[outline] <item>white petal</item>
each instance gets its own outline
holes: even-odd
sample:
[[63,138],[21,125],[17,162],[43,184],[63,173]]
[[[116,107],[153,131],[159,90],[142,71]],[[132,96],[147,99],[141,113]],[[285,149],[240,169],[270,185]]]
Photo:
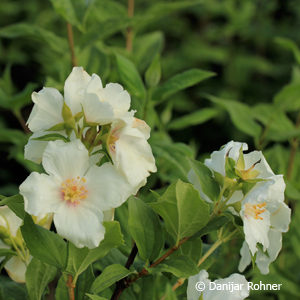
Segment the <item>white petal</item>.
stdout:
[[[242,300],[249,296],[248,286],[248,282],[247,281],[243,275],[237,274],[235,273],[226,278],[222,279],[215,280],[214,283],[218,286],[227,286],[229,290],[225,288],[221,290],[215,290],[213,289],[214,285],[212,285],[212,289],[207,289],[206,288],[203,294],[203,300]],[[236,285],[234,286],[239,285],[237,290],[233,290],[230,289],[233,284]]]
[[58,132],[48,131],[38,131],[34,133],[33,133],[29,139],[27,144],[25,145],[24,154],[25,159],[32,161],[39,164],[41,163],[43,154],[45,149],[48,144],[48,141],[42,141],[34,140],[34,138],[35,138],[49,134],[54,133],[58,133],[63,135],[66,136],[66,135],[63,130]]
[[87,85],[86,89],[86,93],[92,93],[96,94],[100,92],[103,88],[101,79],[100,78],[97,74],[92,74],[92,75],[91,79]]
[[17,216],[16,216],[14,212],[10,210],[11,209],[7,206],[1,206],[0,209],[0,226],[2,226],[10,230],[11,235],[15,237],[17,234],[17,232],[23,221]]
[[205,160],[204,164],[211,169],[219,173],[224,176],[225,176],[225,163],[226,155],[228,154],[230,158],[232,158],[236,161],[238,158],[240,149],[242,146],[244,151],[248,149],[248,148],[247,144],[238,142],[231,141],[224,145],[219,151],[215,151],[211,154],[211,158]]
[[280,204],[277,210],[272,213],[270,218],[271,226],[277,230],[281,232],[287,232],[289,228],[289,226],[291,219],[291,209],[284,203],[280,203]]
[[81,67],[74,67],[72,71],[68,77],[65,82],[64,91],[64,95],[66,103],[70,108],[73,114],[75,114],[81,111],[81,105],[83,101],[86,87],[87,87],[89,82],[90,82],[91,78],[85,70]]
[[[259,171],[260,173],[258,176],[258,178],[265,178],[272,177],[274,174],[272,170],[267,162],[264,157],[261,151],[253,151],[247,154],[244,154],[245,168],[246,171],[248,169],[256,163],[255,167],[254,169]],[[261,161],[258,163],[256,162]]]
[[240,190],[236,191],[235,191],[229,200],[228,199],[227,205],[236,203],[237,202],[241,201],[244,197],[244,195],[242,191]]
[[249,247],[246,241],[244,241],[242,246],[240,250],[241,259],[240,260],[238,268],[239,272],[243,272],[246,268],[251,262],[251,256]]
[[24,283],[25,281],[25,276],[26,270],[27,268],[25,264],[19,257],[15,256],[14,256],[5,264],[5,268],[7,272],[11,279],[15,281],[20,283]]
[[24,197],[24,201],[25,211],[32,215],[37,216],[48,213],[55,212],[62,203],[62,198],[61,200],[59,185],[54,178],[45,174],[40,174],[36,172],[32,172],[27,178],[20,186],[20,194]]
[[103,211],[103,221],[112,221],[114,220],[114,216],[115,210],[114,208],[112,209],[111,209],[107,211]]
[[127,91],[123,89],[123,88],[120,84],[114,83],[110,83],[105,86],[105,88],[101,90],[99,94],[98,94],[100,98],[100,101],[104,102],[108,102],[112,107],[116,118],[120,117],[128,111],[130,107],[130,103],[131,101],[130,96]]
[[282,245],[282,234],[279,232],[274,230],[270,230],[269,234],[269,238],[270,244],[268,249],[267,250],[267,254],[263,253],[260,251],[257,252],[256,259],[256,264],[258,267],[262,274],[268,274],[269,272],[269,266],[277,257],[281,249]]
[[127,135],[123,135],[115,142],[116,148],[116,153],[115,160],[113,156],[114,163],[115,163],[117,168],[124,173],[131,185],[135,186],[139,186],[141,182],[145,180],[150,174],[150,172],[156,172],[155,160],[152,153],[151,147],[145,139],[135,137]]
[[42,162],[43,162],[43,166],[47,173],[52,175],[59,179],[61,182],[67,179],[71,179],[77,176],[83,177],[89,166],[89,160],[88,151],[79,139],[66,143],[62,141],[50,141],[45,149]]
[[127,180],[117,171],[113,165],[109,163],[104,163],[101,167],[93,166],[89,169],[85,177],[87,181],[86,180],[86,184],[88,192],[88,196],[87,200],[97,207],[103,211],[118,207],[124,202],[125,202],[130,195],[135,194],[137,190],[128,184]]
[[29,129],[33,132],[42,130],[46,130],[59,123],[64,122],[61,114],[62,110],[63,102],[63,98],[61,94],[57,90],[53,88],[44,88],[37,93],[35,91],[32,95],[32,99],[34,103],[35,103],[31,113],[27,122]]
[[196,284],[199,282],[203,282],[206,287],[208,287],[210,281],[208,278],[208,274],[206,270],[202,270],[199,272],[200,273],[193,276],[190,276],[188,280],[187,293],[187,300],[199,300],[200,295],[201,297],[202,292],[197,290],[196,288]]
[[54,213],[54,223],[58,234],[67,239],[71,241],[76,247],[81,248],[83,247],[94,248],[98,246],[100,242],[104,237],[105,229],[102,224],[103,218],[103,214],[98,210],[92,210],[88,208],[84,205],[79,204],[75,206],[65,203],[65,205],[61,206],[58,212]]
[[85,116],[86,120],[89,122],[97,123],[101,125],[103,125],[111,123],[114,119],[114,114],[112,106],[107,102],[101,102],[96,94],[86,94],[86,95],[82,103]]
[[255,219],[254,217],[250,216],[242,215],[244,226],[245,239],[251,251],[252,255],[254,255],[257,250],[256,244],[261,243],[265,249],[269,247],[268,233],[270,226],[270,215],[268,211],[263,212],[259,215],[264,219]]

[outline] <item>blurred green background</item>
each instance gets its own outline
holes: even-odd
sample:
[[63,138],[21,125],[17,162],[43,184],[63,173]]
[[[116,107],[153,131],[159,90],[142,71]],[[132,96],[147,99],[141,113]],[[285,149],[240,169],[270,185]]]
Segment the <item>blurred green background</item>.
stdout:
[[[274,172],[284,174],[287,182],[287,198],[293,210],[291,229],[284,237],[282,253],[273,265],[269,276],[262,276],[255,270],[249,269],[247,274],[253,281],[258,280],[283,283],[282,291],[275,293],[255,293],[250,299],[300,299],[300,232],[299,228],[300,216],[300,158],[298,147],[300,116],[300,52],[297,46],[300,42],[300,2],[296,0],[272,0],[268,1],[252,0],[206,0],[167,1],[151,0],[135,1],[134,16],[128,17],[126,0],[33,1],[1,0],[0,6],[0,194],[9,196],[18,193],[18,187],[30,171],[39,170],[39,166],[23,159],[23,148],[29,136],[22,130],[32,107],[30,94],[44,86],[55,87],[62,91],[64,82],[72,67],[71,56],[68,43],[67,22],[73,26],[76,62],[90,73],[98,73],[104,82],[120,82],[131,92],[133,108],[138,109],[138,116],[145,119],[152,126],[152,136],[150,142],[157,160],[158,173],[152,176],[147,186],[158,190],[178,178],[185,180],[189,167],[186,157],[195,157],[201,159],[232,139],[249,143],[250,150],[262,149]],[[237,270],[238,250],[241,244],[235,244],[223,249],[222,256],[229,255],[225,262],[216,259],[211,271],[224,277]],[[158,87],[150,89],[131,79],[126,78],[126,72],[131,73],[137,70],[145,83],[145,72],[154,60],[161,64],[161,79]],[[128,27],[133,31],[132,49],[126,50],[126,37]],[[195,69],[205,70],[216,74],[203,81]],[[164,94],[166,86],[170,85],[170,79],[174,90]],[[185,292],[183,285],[178,297],[182,299]],[[146,104],[142,113],[140,109],[143,100]],[[189,76],[184,72],[191,69]]]

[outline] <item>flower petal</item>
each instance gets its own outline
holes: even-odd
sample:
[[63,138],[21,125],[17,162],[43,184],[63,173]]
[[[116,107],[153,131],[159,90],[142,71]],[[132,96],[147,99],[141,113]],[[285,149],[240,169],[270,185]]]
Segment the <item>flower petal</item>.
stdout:
[[236,161],[238,159],[239,155],[240,148],[243,147],[243,150],[247,150],[248,148],[247,144],[238,142],[230,141],[220,150],[219,151],[215,151],[212,153],[210,158],[205,160],[204,164],[211,169],[219,173],[224,176],[225,176],[225,163],[226,155],[230,155],[228,156]]
[[87,150],[80,140],[77,139],[67,143],[65,143],[62,141],[50,141],[45,149],[42,162],[43,162],[43,166],[47,173],[56,177],[61,181],[78,176],[82,177],[88,169],[89,165],[89,158]]
[[291,219],[291,209],[284,203],[280,203],[280,205],[278,209],[274,212],[271,215],[271,220],[270,218],[271,225],[273,228],[281,232],[287,232],[288,230]]
[[20,283],[24,283],[25,281],[25,276],[26,270],[27,268],[25,264],[19,257],[15,256],[14,256],[6,262],[5,267],[6,270],[10,278],[15,281]]
[[261,151],[252,151],[252,152],[245,154],[244,155],[245,166],[245,170],[249,169],[251,167],[256,163],[257,163],[255,166],[255,170],[257,170],[261,173],[258,176],[258,178],[266,178],[274,176],[274,174],[272,170],[264,157]]
[[261,219],[255,219],[254,217],[245,215],[243,211],[242,216],[244,224],[244,227],[243,227],[245,235],[245,239],[249,247],[252,254],[253,256],[257,250],[256,244],[261,243],[265,249],[269,247],[268,233],[270,226],[270,215],[268,211],[264,212],[260,214]]
[[114,119],[114,114],[112,106],[107,102],[101,102],[96,94],[86,94],[86,95],[82,103],[85,117],[87,121],[88,122],[97,123],[101,125],[103,125],[111,123]]
[[45,174],[40,174],[36,172],[32,172],[27,178],[20,186],[20,194],[24,197],[24,201],[25,211],[32,215],[37,216],[48,213],[55,212],[61,204],[62,202],[60,195],[59,185],[54,178]]
[[61,114],[63,103],[63,98],[59,91],[53,88],[44,88],[37,93],[33,91],[32,98],[33,102],[35,103],[31,113],[27,122],[29,129],[33,132],[42,130],[46,130],[59,123],[64,122]]
[[102,224],[103,218],[103,213],[99,210],[95,210],[87,208],[87,206],[79,204],[74,206],[67,203],[64,203],[60,208],[54,215],[54,223],[58,234],[67,239],[71,241],[76,247],[81,248],[83,247],[94,248],[98,246],[101,240],[103,240],[105,232],[105,229]]
[[208,274],[206,270],[202,270],[199,272],[200,273],[193,276],[190,276],[188,280],[187,293],[187,300],[198,300],[202,293],[202,292],[197,290],[196,288],[196,284],[199,282],[203,282],[205,285],[205,287],[208,287],[210,281],[208,278],[209,275]]
[[251,256],[249,247],[246,241],[244,241],[242,246],[240,250],[241,259],[240,260],[238,268],[239,272],[243,272],[247,266],[251,263]]
[[86,184],[88,192],[88,196],[87,201],[88,201],[103,211],[106,211],[112,208],[116,208],[126,201],[129,196],[137,192],[137,188],[133,188],[127,181],[116,169],[113,165],[109,163],[104,163],[101,167],[93,166],[89,169],[85,177],[86,179]]
[[69,106],[73,114],[75,114],[81,111],[81,105],[83,101],[85,93],[85,90],[87,86],[91,79],[90,75],[81,67],[74,67],[72,71],[68,77],[65,82],[64,89],[64,95],[66,104]]
[[100,99],[100,101],[104,102],[108,102],[112,107],[116,118],[120,117],[126,113],[129,110],[131,101],[129,93],[125,90],[123,88],[120,84],[116,83],[110,83],[106,85],[104,89],[102,89],[98,95]]
[[259,250],[257,253],[256,258],[256,264],[263,275],[264,274],[268,274],[269,272],[269,266],[277,257],[282,247],[282,234],[279,232],[274,230],[270,230],[269,233],[268,237],[269,237],[270,244],[267,250],[267,254],[264,253]]
[[15,214],[8,206],[1,206],[0,209],[0,226],[2,226],[10,230],[11,235],[15,237],[17,234],[17,232],[23,221],[17,216]]

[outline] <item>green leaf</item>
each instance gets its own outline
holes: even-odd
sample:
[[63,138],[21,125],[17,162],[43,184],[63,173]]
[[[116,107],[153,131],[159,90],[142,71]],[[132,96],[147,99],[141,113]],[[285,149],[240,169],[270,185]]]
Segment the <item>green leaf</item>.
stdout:
[[29,104],[31,104],[31,95],[37,86],[37,85],[32,83],[28,83],[22,92],[12,95],[10,95],[6,94],[0,87],[0,107],[10,110],[16,113],[25,106]]
[[130,94],[137,97],[138,98],[142,101],[146,98],[146,93],[144,85],[139,73],[138,72],[134,64],[130,60],[123,56],[119,54],[116,54],[116,60],[118,72],[120,76],[121,81],[123,82],[127,89]]
[[295,59],[298,64],[300,64],[300,50],[296,43],[293,41],[289,39],[280,37],[276,37],[278,38],[275,38],[275,42],[285,48],[292,51],[294,55]]
[[35,258],[33,258],[27,268],[26,273],[26,285],[29,296],[30,299],[34,300],[38,300],[42,299],[42,296],[49,282],[51,282],[55,277],[57,273],[57,269],[54,267],[44,263],[39,260]]
[[8,276],[4,276],[0,275],[0,299],[3,300],[21,300],[28,299],[28,297],[26,289],[24,284],[22,284],[12,281]]
[[202,109],[174,120],[169,123],[168,125],[168,129],[171,130],[177,130],[184,129],[184,128],[196,125],[202,124],[218,115],[218,110],[217,110],[213,108],[206,108]]
[[56,12],[62,16],[66,21],[75,26],[79,29],[83,31],[83,22],[85,21],[86,15],[91,8],[91,6],[94,2],[95,1],[75,0],[77,1],[67,0],[50,0]]
[[4,248],[0,248],[0,257],[9,256],[14,256],[18,254],[14,251],[9,249]]
[[58,235],[34,223],[30,215],[26,214],[24,220],[24,224],[21,228],[22,235],[26,243],[27,248],[29,249],[32,256],[35,257],[43,262],[54,266],[60,269],[64,269],[66,267],[67,259],[67,245],[65,241]]
[[227,217],[223,216],[218,216],[209,221],[205,227],[204,227],[196,233],[195,233],[191,239],[191,240],[195,240],[193,239],[201,237],[204,235],[208,235],[207,234],[220,229],[221,227],[229,222],[229,220]]
[[179,178],[183,180],[187,180],[187,175],[191,167],[190,166],[189,158],[193,158],[194,154],[192,150],[188,145],[181,143],[174,143],[168,140],[165,135],[157,134],[152,134],[150,143],[156,160],[156,163],[160,172],[157,174],[165,181],[175,182]]
[[12,196],[3,198],[0,202],[0,205],[7,205],[19,218],[24,219],[25,214],[24,207],[24,202],[23,197],[19,194]]
[[69,138],[66,137],[60,134],[56,133],[50,133],[52,134],[47,134],[39,137],[33,138],[33,140],[44,141],[48,141],[63,140],[64,142],[68,142],[70,141]]
[[139,256],[145,261],[153,261],[159,254],[164,245],[164,239],[163,230],[159,218],[150,207],[141,200],[137,198],[131,197],[128,202],[128,209],[129,213],[128,224],[130,233],[136,244],[138,249]]
[[65,300],[69,299],[69,296],[67,284],[67,276],[66,274],[62,274],[62,275],[58,281],[57,288],[56,286],[55,293],[55,300]]
[[215,75],[215,73],[198,69],[192,69],[176,75],[158,87],[154,90],[152,98],[156,103],[160,103],[179,91],[187,88],[197,84],[202,81]]
[[148,204],[165,220],[166,229],[174,238],[177,244],[185,237],[190,237],[206,225],[209,219],[209,205],[203,200],[201,198],[198,191],[191,184],[182,182],[180,179],[177,182],[169,186],[165,193],[159,198],[158,202]]
[[91,287],[91,292],[96,294],[102,291],[111,286],[111,285],[132,273],[133,272],[129,270],[122,266],[118,264],[112,264],[105,268],[101,274],[96,278]]
[[161,76],[161,70],[160,57],[157,55],[153,60],[151,64],[147,70],[145,74],[145,79],[147,86],[151,88],[155,87],[159,83]]
[[90,291],[91,286],[95,279],[95,275],[94,274],[92,265],[90,265],[79,277],[76,283],[75,298],[76,299],[86,299],[85,295],[86,293],[86,292]]
[[201,187],[201,189],[205,195],[207,195],[210,200],[215,201],[219,198],[220,188],[217,182],[214,180],[213,175],[210,169],[202,163],[198,161],[194,160],[190,160],[190,163],[192,170],[191,176],[195,176],[195,180],[197,181],[197,186]]
[[105,230],[106,228],[104,239],[98,247],[90,250],[87,248],[77,248],[70,243],[69,246],[69,251],[68,264],[67,271],[77,276],[87,269],[88,266],[97,260],[103,257],[113,248],[120,247],[123,243],[123,239],[120,227],[120,225],[116,220],[111,222],[104,222]]
[[178,299],[176,295],[176,294],[175,290],[174,292],[171,285],[169,283],[166,288],[165,294],[165,298],[163,299],[168,300],[176,300]]
[[290,112],[291,111],[298,111],[300,108],[300,84],[296,82],[297,83],[291,83],[285,86],[281,89],[279,93],[277,93],[273,100],[273,101],[277,106],[279,108],[282,110]]
[[222,99],[212,96],[207,96],[208,99],[224,108],[229,114],[232,121],[236,128],[249,135],[253,137],[258,137],[261,131],[261,127],[255,122],[254,115],[250,107],[243,103],[235,101]]
[[150,65],[155,59],[156,58],[158,58],[163,48],[163,42],[164,38],[162,32],[152,32],[148,34],[143,34],[142,36],[138,36],[134,39],[133,46],[133,50],[134,56],[133,58],[136,63],[136,65],[141,73],[143,73]]
[[95,300],[109,300],[107,298],[101,297],[97,295],[87,294],[89,293],[86,294],[90,299]]
[[167,272],[171,273],[177,277],[184,277],[184,278],[197,274],[198,272],[197,264],[193,261],[187,256],[183,255],[175,257],[171,257],[155,267],[155,271],[153,272]]
[[19,130],[4,128],[2,129],[1,127],[0,132],[0,142],[6,142],[11,143],[15,145],[21,146],[25,145],[25,144],[27,140],[26,134],[25,134]]
[[52,50],[61,53],[65,53],[67,48],[67,43],[64,39],[59,37],[52,32],[42,28],[42,27],[31,24],[21,23],[11,25],[7,26],[0,29],[0,37],[7,38],[18,38],[20,37],[29,36],[35,39],[39,39],[41,42],[45,43],[50,46]]

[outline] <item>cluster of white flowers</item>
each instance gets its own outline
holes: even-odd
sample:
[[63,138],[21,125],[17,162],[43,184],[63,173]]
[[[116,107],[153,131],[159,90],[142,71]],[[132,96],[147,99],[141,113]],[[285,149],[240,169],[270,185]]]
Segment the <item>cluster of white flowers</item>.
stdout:
[[[245,236],[245,240],[241,249],[241,260],[239,266],[239,271],[242,272],[251,261],[251,256],[256,255],[255,261],[262,274],[267,274],[269,271],[269,266],[277,257],[282,246],[282,233],[287,231],[290,221],[291,210],[284,202],[284,196],[285,184],[283,179],[283,175],[275,175],[266,161],[263,155],[260,151],[254,151],[246,154],[242,153],[248,149],[248,144],[230,141],[218,151],[214,151],[209,159],[205,160],[204,164],[211,169],[214,174],[224,178],[224,184],[233,192],[226,196],[224,195],[221,200],[235,214],[239,214],[243,221],[243,227]],[[203,191],[197,180],[194,172],[190,170],[189,179],[199,191],[203,198],[210,202],[212,201]]]
[[134,111],[129,111],[130,105],[130,95],[119,84],[110,83],[103,87],[101,80],[95,73],[91,77],[80,67],[74,67],[64,85],[64,98],[55,88],[44,88],[39,92],[32,95],[34,106],[28,120],[28,126],[33,133],[25,148],[25,158],[38,163],[42,162],[43,167],[47,174],[32,173],[20,186],[20,192],[24,197],[25,211],[34,216],[51,213],[58,234],[74,243],[78,247],[85,247],[92,248],[97,247],[104,236],[105,230],[103,223],[107,215],[112,216],[112,210],[124,203],[129,196],[135,194],[141,186],[145,185],[150,172],[156,172],[155,162],[150,146],[147,141],[150,135],[150,128],[145,122],[134,117]]

